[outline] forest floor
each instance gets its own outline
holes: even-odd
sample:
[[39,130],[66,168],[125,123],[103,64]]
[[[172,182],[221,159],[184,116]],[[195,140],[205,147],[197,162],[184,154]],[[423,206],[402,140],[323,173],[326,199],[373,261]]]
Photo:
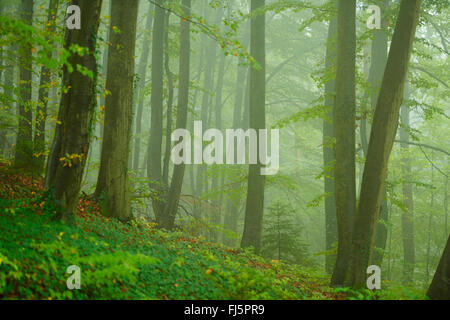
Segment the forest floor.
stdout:
[[[323,299],[422,299],[418,295],[410,293],[406,294],[383,290],[374,294],[367,290],[357,292],[347,289],[333,289],[328,286],[329,276],[318,273],[311,269],[274,260],[267,261],[247,250],[233,249],[197,238],[190,238],[178,232],[165,232],[158,229],[152,224],[135,222],[127,224],[103,217],[97,204],[87,198],[80,199],[74,223],[69,224],[53,219],[56,213],[56,207],[43,189],[42,182],[14,171],[5,163],[0,163],[0,299],[9,299],[201,299],[238,299],[284,299],[288,300]],[[67,289],[67,281],[71,274],[67,273],[67,268],[73,265],[81,268],[81,290],[71,290]]]

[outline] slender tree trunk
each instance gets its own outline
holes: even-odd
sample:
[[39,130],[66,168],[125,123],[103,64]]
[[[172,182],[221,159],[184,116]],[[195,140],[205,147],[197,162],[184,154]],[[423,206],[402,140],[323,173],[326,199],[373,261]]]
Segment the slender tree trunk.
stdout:
[[[50,83],[51,77],[51,71],[45,67],[42,67],[40,80],[39,91],[38,106],[36,111],[35,122],[34,151],[36,155],[36,171],[41,174],[45,167],[45,163],[46,139],[45,141],[46,130],[47,110],[49,98]],[[58,10],[59,0],[50,0],[47,21],[48,31],[50,36],[55,32],[56,26],[55,20]],[[46,57],[51,60],[53,52],[49,52]],[[49,37],[47,40],[52,44],[52,41]]]
[[[222,127],[222,95],[225,72],[225,55],[221,54],[217,79],[217,83],[215,93],[215,128],[221,131]],[[215,199],[214,204],[215,208],[211,211],[211,222],[215,225],[219,225],[221,221],[222,214],[220,197],[219,195],[219,199]],[[224,186],[219,183],[222,181],[223,173],[220,173],[213,176],[212,187],[210,188],[214,191],[217,191]],[[213,228],[210,233],[210,237],[211,241],[217,242],[218,236],[217,229]],[[219,194],[222,195],[222,193]]]
[[[411,160],[409,154],[409,144],[402,144],[401,147],[403,151],[402,164],[402,176],[403,204],[405,208],[402,212],[401,218],[402,236],[404,256],[403,277],[403,284],[409,284],[412,282],[413,278],[415,259],[414,232],[414,218],[413,187],[411,181],[413,178],[411,171]],[[400,129],[400,137],[402,141],[409,142],[409,136],[410,123],[409,119],[411,114],[406,102],[401,109],[401,121],[402,125]],[[405,103],[409,96],[408,91],[408,83],[405,86]]]
[[[369,83],[371,111],[375,110],[383,76],[387,61],[388,45],[388,35],[386,22],[384,18],[381,19],[382,29],[375,29],[372,43],[371,54],[371,63],[369,73]],[[375,242],[375,249],[372,263],[379,266],[382,262],[387,238],[387,225],[389,213],[388,211],[387,194],[385,187],[383,190],[383,196],[380,208],[380,220],[378,223]],[[363,151],[365,157],[367,154],[368,142],[366,126],[367,128],[367,111],[361,116],[361,128],[360,128]],[[389,0],[383,0],[382,10],[387,10],[389,7]]]
[[[32,125],[32,107],[31,103],[32,97],[32,47],[31,43],[27,43],[20,49],[22,50],[20,68],[20,79],[19,92],[20,100],[18,106],[18,113],[19,117],[18,122],[18,130],[15,153],[14,166],[20,168],[33,169],[33,141],[32,134],[33,130]],[[22,0],[20,12],[22,21],[27,25],[32,26],[33,14],[33,0]],[[31,39],[32,35],[30,32],[29,36]]]
[[165,190],[168,188],[169,184],[168,178],[169,174],[169,168],[171,152],[171,143],[172,121],[172,110],[174,89],[173,82],[173,75],[170,70],[169,37],[169,28],[170,12],[166,12],[166,21],[165,44],[165,57],[164,61],[165,65],[165,72],[167,76],[168,82],[168,89],[167,112],[166,135],[165,148],[165,152],[163,164],[163,175],[162,179]]
[[336,158],[334,171],[338,238],[338,250],[336,262],[331,281],[332,286],[339,286],[344,284],[346,274],[351,255],[352,233],[355,211],[356,200],[355,177],[355,114],[356,110],[355,99],[355,69],[356,47],[356,29],[355,25],[356,13],[356,0],[338,0],[338,11],[337,26],[338,30],[336,80],[336,99],[334,107],[334,132],[336,139],[335,154]]
[[61,124],[57,126],[49,160],[46,180],[48,185],[54,187],[53,194],[61,209],[62,219],[69,219],[73,213],[76,207],[80,190],[86,158],[89,150],[93,114],[96,106],[96,94],[97,62],[95,58],[96,38],[99,25],[101,6],[102,0],[75,0],[71,3],[79,6],[81,10],[81,29],[66,30],[65,46],[67,50],[73,45],[87,48],[88,52],[81,56],[75,53],[69,57],[68,62],[73,66],[80,65],[92,72],[91,76],[84,75],[77,71],[71,72],[64,66],[63,85],[71,89],[62,94],[59,113]]
[[[207,59],[203,86],[204,92],[202,97],[201,110],[201,119],[204,131],[209,125],[208,116],[211,110],[211,93],[213,92],[214,84],[214,78],[216,65],[217,43],[210,38],[208,42],[209,48],[206,52],[207,54]],[[209,188],[209,181],[205,178],[206,164],[197,165],[196,197],[200,197],[203,192],[207,193]],[[223,7],[219,7],[217,10],[215,23],[218,25],[223,17]],[[201,205],[197,201],[194,212],[197,217],[201,217]]]
[[[237,65],[237,75],[235,93],[236,93],[233,112],[233,129],[237,129],[241,126],[242,120],[242,108],[243,104],[244,88],[243,84],[246,82],[247,74],[249,69]],[[224,221],[225,228],[234,232],[238,231],[235,229],[236,224],[232,222],[237,220],[237,216],[239,211],[238,204],[235,204],[232,199],[228,199],[227,204],[227,208],[225,216]],[[230,246],[234,246],[235,242],[234,239],[224,238],[224,244]],[[235,149],[234,154],[237,155],[237,147],[235,144]]]
[[162,149],[163,127],[163,79],[164,57],[165,12],[161,6],[165,3],[165,0],[156,0],[155,11],[155,18],[153,32],[152,57],[152,71],[151,108],[151,124],[148,151],[149,155],[148,158],[147,171],[148,177],[151,181],[149,186],[156,192],[152,199],[153,209],[157,223],[161,225],[164,206],[163,198],[164,194],[162,183]]
[[445,217],[444,222],[444,237],[447,237],[448,235],[448,176],[444,176],[444,213]]
[[364,286],[366,281],[366,270],[373,251],[376,229],[387,169],[388,160],[391,152],[397,129],[399,116],[399,110],[402,103],[406,76],[421,5],[421,0],[402,0],[399,15],[393,37],[386,68],[375,112],[363,176],[357,217],[356,218],[353,239],[352,260],[348,284],[356,286]]
[[[265,59],[265,13],[261,13],[251,18],[250,37],[251,56],[255,59],[260,66],[259,69],[252,68],[250,72],[250,106],[249,119],[250,128],[257,130],[258,144],[257,150],[259,155],[259,142],[260,138],[259,133],[259,129],[265,129],[265,76],[266,72]],[[260,251],[264,205],[264,194],[265,176],[261,174],[262,165],[258,156],[257,164],[249,164],[248,186],[243,236],[241,242],[241,247],[254,247],[257,254]],[[265,6],[265,0],[251,0],[251,13]]]
[[[180,49],[179,84],[177,116],[176,125],[177,129],[185,129],[187,125],[187,116],[189,97],[190,67],[190,22],[182,18],[181,19]],[[170,188],[167,197],[167,202],[164,213],[162,226],[168,229],[172,229],[174,225],[176,215],[182,187],[185,168],[185,164],[174,165],[174,168]],[[182,0],[183,14],[186,17],[190,16],[191,12],[191,0]]]
[[[117,1],[112,1],[111,16],[111,27],[110,32],[112,45],[109,50],[106,88],[112,94],[107,96],[105,112],[104,137],[102,147],[101,160],[96,193],[102,198],[104,215],[126,221],[132,218],[129,190],[128,169],[128,158],[130,145],[132,117],[134,74],[135,63],[134,59],[135,50],[138,4],[138,0],[127,0],[127,2]],[[118,28],[121,32],[114,32],[112,28]],[[100,189],[102,185],[104,189]]]
[[428,290],[427,295],[430,299],[437,300],[450,300],[450,247],[450,237],[449,237],[445,248],[443,253],[431,284]]
[[144,42],[142,55],[141,55],[138,69],[138,73],[139,79],[138,78],[135,94],[135,103],[137,103],[137,109],[135,135],[134,149],[133,164],[133,170],[138,172],[140,168],[141,139],[142,125],[142,121],[144,106],[144,92],[145,84],[147,76],[147,72],[148,62],[150,54],[150,48],[151,38],[149,33],[152,28],[153,20],[153,16],[150,9],[149,14],[147,18],[146,27],[144,35]]
[[[106,89],[106,81],[108,65],[108,59],[110,44],[111,37],[110,33],[111,25],[111,14],[112,2],[113,0],[107,0],[101,5],[103,6],[107,2],[107,8],[106,10],[109,16],[108,21],[106,25],[106,33],[105,37],[106,45],[103,50],[101,64],[99,72],[99,78],[102,82],[101,87]],[[101,154],[102,145],[104,136],[104,113],[102,116],[102,121],[96,121],[96,131],[98,130],[99,137],[97,145],[98,147],[98,154],[102,155]],[[104,92],[100,95],[99,99],[100,109],[103,113],[105,108],[106,102],[106,93]],[[102,191],[105,186],[101,186]]]
[[[106,88],[106,81],[108,65],[108,61],[109,51],[111,40],[111,32],[110,34],[111,26],[111,22],[112,24],[111,18],[112,2],[115,0],[109,0],[108,3],[107,12],[110,17],[108,20],[109,24],[108,22],[106,29],[106,34],[105,38],[107,44],[103,50],[102,59],[101,71],[99,71],[104,81],[104,85]],[[106,100],[106,96],[105,94],[101,94],[99,104],[100,102],[100,106],[105,106]],[[100,131],[101,137],[103,140],[103,127],[100,122]]]
[[[327,251],[333,250],[338,240],[337,233],[336,208],[334,184],[334,168],[335,158],[334,143],[333,110],[335,99],[335,90],[336,86],[335,81],[336,57],[337,20],[335,16],[329,23],[326,58],[326,71],[333,73],[330,79],[325,85],[325,101],[326,113],[323,122],[323,161],[326,172],[324,180],[324,190],[326,197],[324,202],[325,212],[325,242]],[[336,259],[336,254],[328,254],[325,259],[325,268],[328,273],[332,273]]]
[[[5,47],[5,52],[0,52],[0,81],[3,85],[3,94],[5,98],[8,97],[10,101],[2,101],[5,108],[4,112],[12,113],[14,102],[13,86],[15,70],[15,65],[6,59],[3,59],[3,55],[7,54],[14,51],[13,48],[14,45],[10,45],[9,47]],[[0,155],[2,155],[6,158],[8,158],[11,148],[11,144],[8,138],[8,128],[0,128]],[[9,6],[7,6],[4,1],[0,3],[0,15],[11,15],[12,13]],[[1,81],[3,73],[4,75],[3,81]]]
[[[431,232],[433,220],[434,208],[434,190],[431,190],[430,201],[430,208],[427,234],[427,241],[426,262],[426,279],[427,283],[429,281],[430,273],[429,266],[430,268],[430,262],[431,240]],[[431,166],[431,185],[433,188],[434,182],[434,166]],[[431,157],[431,161],[432,163],[434,159],[433,155],[433,151]]]

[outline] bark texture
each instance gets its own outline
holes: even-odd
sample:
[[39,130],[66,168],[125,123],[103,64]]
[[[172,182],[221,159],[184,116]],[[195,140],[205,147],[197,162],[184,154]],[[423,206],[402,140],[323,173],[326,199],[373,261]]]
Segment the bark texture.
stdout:
[[[333,110],[335,99],[335,91],[336,85],[335,81],[336,61],[336,47],[337,25],[337,19],[334,17],[329,23],[326,58],[326,70],[331,73],[330,78],[325,85],[325,103],[326,113],[323,122],[323,161],[326,172],[324,180],[324,190],[326,197],[324,202],[325,212],[325,237],[326,251],[332,251],[338,242],[337,232],[336,209],[335,197],[334,174],[335,157],[334,144]],[[325,268],[328,273],[332,273],[336,259],[336,254],[328,254],[325,259]]]
[[[85,55],[72,54],[67,61],[75,68],[71,73],[65,65],[63,73],[63,85],[70,89],[62,94],[58,118],[61,124],[56,127],[56,131],[52,146],[52,150],[49,156],[47,168],[46,185],[54,188],[53,195],[61,209],[62,219],[70,218],[76,207],[80,190],[86,160],[89,149],[93,115],[96,104],[96,94],[97,62],[94,55],[96,44],[102,0],[75,0],[71,3],[79,6],[81,10],[81,29],[66,30],[65,47],[68,51],[71,45],[77,45],[86,49]],[[89,75],[84,75],[76,69],[77,64],[93,73]]]
[[355,70],[356,48],[356,0],[339,0],[338,4],[337,31],[338,35],[337,44],[336,89],[336,99],[334,107],[334,132],[336,140],[335,153],[336,158],[334,170],[338,240],[338,249],[335,267],[333,271],[331,283],[334,286],[339,286],[344,284],[346,274],[351,255],[352,232],[356,207],[355,170],[355,114],[356,110],[355,93]]
[[[51,76],[51,71],[44,66],[41,69],[41,73],[39,89],[38,107],[36,111],[35,122],[34,148],[34,152],[36,155],[36,169],[39,174],[44,170],[45,164],[46,138],[46,131],[47,109],[48,105]],[[57,13],[59,4],[59,0],[50,0],[48,12],[47,24],[48,28],[47,32],[51,35],[55,32],[56,26],[55,20]],[[47,58],[51,60],[53,52],[48,52]],[[45,39],[53,44],[50,38]]]
[[[17,136],[14,162],[14,166],[18,168],[24,168],[28,169],[33,168],[33,139],[32,134],[33,130],[32,121],[33,116],[31,103],[32,95],[32,47],[31,43],[25,43],[20,49],[21,54],[20,59],[20,78],[18,112],[18,132]],[[33,0],[21,0],[20,14],[21,18],[24,23],[30,26],[32,25],[33,15]],[[31,32],[29,36],[31,39]]]
[[[108,62],[106,88],[111,94],[106,97],[104,132],[99,173],[96,193],[102,200],[104,212],[106,216],[118,218],[124,222],[132,218],[130,203],[128,172],[128,161],[131,133],[134,75],[134,65],[138,4],[138,0],[128,0],[127,2],[117,1],[112,1],[110,38],[111,46],[108,52]],[[119,32],[114,32],[114,28],[118,28]]]
[[[251,20],[250,35],[250,53],[255,59],[259,65],[259,68],[252,67],[250,71],[250,99],[249,120],[250,128],[256,129],[258,138],[258,155],[259,153],[259,129],[265,129],[265,76],[266,72],[265,59],[265,13],[256,15]],[[248,186],[243,236],[241,242],[241,247],[254,247],[256,253],[260,251],[264,206],[264,196],[265,176],[261,174],[262,165],[258,156],[258,163],[249,165]],[[265,0],[251,0],[251,12],[254,12],[265,5]]]
[[361,187],[361,192],[353,239],[352,261],[348,279],[348,284],[355,286],[364,286],[366,281],[366,270],[373,251],[376,229],[386,176],[388,162],[394,141],[399,119],[399,112],[403,99],[405,81],[415,33],[419,15],[421,0],[402,0],[385,71],[375,112]]
[[[189,97],[190,67],[190,22],[182,18],[181,21],[180,48],[179,86],[178,101],[177,116],[176,125],[177,129],[182,129],[187,127],[187,116]],[[167,202],[161,223],[162,227],[169,229],[173,228],[178,207],[181,192],[185,169],[185,164],[182,164],[174,166],[171,182],[167,197]],[[190,16],[191,12],[191,0],[182,0],[183,14],[186,17]]]

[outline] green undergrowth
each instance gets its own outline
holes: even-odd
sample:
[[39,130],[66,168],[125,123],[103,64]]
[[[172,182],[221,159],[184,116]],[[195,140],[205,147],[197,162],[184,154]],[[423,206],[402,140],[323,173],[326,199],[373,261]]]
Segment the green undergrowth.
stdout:
[[[80,200],[74,223],[67,224],[55,219],[56,207],[38,184],[28,183],[27,187],[15,188],[22,193],[19,199],[4,182],[0,187],[0,298],[7,299],[259,299],[372,299],[383,298],[372,294],[332,289],[327,286],[329,278],[306,268],[273,260],[267,261],[247,250],[233,249],[197,238],[190,238],[178,232],[166,232],[155,228],[152,224],[135,222],[127,224],[103,217],[94,203],[86,199]],[[71,274],[67,274],[67,267],[77,265],[81,271],[81,290],[69,290],[66,283]],[[14,184],[24,184],[24,179],[15,178]],[[30,188],[27,193],[23,189]]]

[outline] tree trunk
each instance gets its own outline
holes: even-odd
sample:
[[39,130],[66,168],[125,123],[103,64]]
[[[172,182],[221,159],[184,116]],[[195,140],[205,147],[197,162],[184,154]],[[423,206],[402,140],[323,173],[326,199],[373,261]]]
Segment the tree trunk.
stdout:
[[62,94],[59,113],[61,124],[57,126],[49,161],[46,180],[49,186],[54,187],[53,195],[61,209],[62,219],[69,219],[75,210],[81,185],[86,158],[89,150],[93,114],[96,106],[96,94],[97,62],[95,58],[96,43],[102,0],[75,0],[71,3],[80,6],[82,19],[80,30],[75,29],[66,31],[65,47],[67,51],[73,45],[87,48],[88,52],[83,55],[72,54],[67,61],[73,66],[79,65],[93,73],[89,77],[76,70],[70,73],[65,65],[63,75],[63,85],[71,89]]
[[164,188],[167,189],[169,185],[168,177],[169,175],[169,168],[171,152],[171,143],[172,121],[172,117],[173,97],[174,93],[173,76],[172,72],[170,70],[170,63],[169,32],[169,26],[170,14],[169,10],[166,14],[166,18],[165,47],[165,56],[164,60],[165,70],[168,82],[168,89],[167,112],[166,132],[165,151],[163,165],[163,174],[162,179]]
[[[18,106],[19,110],[18,113],[19,117],[18,122],[18,130],[15,153],[14,166],[20,168],[33,169],[33,143],[32,134],[33,130],[32,125],[32,107],[31,103],[32,95],[32,47],[31,43],[27,43],[21,48],[22,52],[20,59],[20,71],[19,92],[20,100]],[[33,14],[33,0],[22,0],[20,12],[22,21],[27,25],[32,26]],[[32,35],[30,32],[29,36],[31,39]]]
[[[179,84],[177,116],[176,125],[177,129],[185,129],[187,125],[187,116],[189,97],[190,67],[190,22],[182,18],[181,19],[180,49]],[[185,164],[174,165],[174,168],[170,188],[167,197],[167,202],[164,213],[162,222],[162,226],[168,229],[172,229],[174,224],[181,192],[185,168]],[[184,17],[190,16],[191,12],[191,0],[182,0],[183,12]]]
[[[430,273],[430,264],[431,242],[431,237],[434,209],[434,191],[432,188],[430,198],[430,210],[428,219],[429,219],[428,223],[427,238],[426,262],[426,279],[427,283],[429,281]],[[432,164],[431,169],[431,185],[433,188],[434,182],[434,167]],[[434,158],[434,154],[432,151],[431,158],[431,162],[433,162]]]
[[[104,133],[99,174],[98,179],[96,193],[103,200],[103,213],[107,216],[126,221],[132,218],[129,192],[128,169],[128,161],[131,133],[132,115],[135,56],[136,28],[138,7],[138,0],[129,0],[125,3],[120,1],[112,1],[110,35],[112,44],[109,49],[106,88],[111,94],[106,97]],[[118,28],[121,32],[114,32],[113,28]]]
[[[36,171],[41,174],[45,167],[45,163],[46,139],[45,141],[46,130],[47,110],[49,98],[50,83],[51,77],[50,70],[43,66],[41,69],[41,73],[39,89],[38,107],[37,107],[35,119],[34,153],[36,154]],[[50,0],[48,12],[47,24],[49,35],[51,35],[55,32],[56,26],[55,19],[58,10],[59,0]],[[49,52],[46,57],[51,60],[53,52]],[[52,43],[52,39],[45,39],[51,43]]]
[[[251,68],[250,73],[250,105],[249,120],[250,128],[257,130],[258,144],[257,149],[259,155],[259,129],[265,129],[265,76],[266,72],[265,59],[265,13],[261,13],[251,18],[250,37],[251,56],[255,59],[260,66],[260,69]],[[264,194],[265,176],[261,174],[262,165],[258,156],[257,164],[249,164],[248,186],[243,236],[241,242],[241,247],[254,247],[256,253],[260,252],[264,204]],[[265,6],[265,0],[251,0],[251,13]]]
[[[371,50],[371,64],[369,72],[370,98],[371,111],[375,110],[383,76],[387,61],[388,43],[388,36],[387,27],[385,19],[381,19],[382,29],[374,29],[374,37]],[[376,265],[380,266],[382,262],[387,238],[387,225],[389,214],[388,210],[387,195],[385,187],[383,190],[383,196],[380,208],[380,220],[378,223],[375,242],[375,249],[372,263]],[[361,138],[364,155],[367,155],[368,142],[366,126],[367,116],[367,112],[361,116]],[[382,10],[387,10],[389,6],[389,0],[383,0]]]
[[361,192],[358,213],[356,218],[353,239],[352,260],[348,283],[355,286],[364,286],[366,281],[366,270],[373,250],[379,211],[383,193],[388,161],[391,152],[397,129],[399,116],[399,111],[403,98],[403,94],[408,65],[419,15],[421,0],[402,0],[399,15],[393,37],[390,51],[375,112],[361,187]]
[[[106,45],[103,50],[101,64],[99,72],[99,80],[101,79],[102,82],[101,87],[106,89],[106,81],[108,65],[108,59],[110,44],[111,37],[110,33],[111,25],[111,15],[112,1],[114,0],[104,1],[102,5],[103,5],[107,2],[107,13],[109,17],[106,24],[106,33],[105,37]],[[98,152],[101,156],[101,152],[104,135],[104,113],[102,121],[96,121],[96,126],[95,130],[98,130],[99,138],[97,142]],[[100,109],[104,110],[106,103],[106,93],[104,92],[99,96]],[[101,186],[102,191],[105,186]]]
[[[206,50],[207,58],[203,85],[204,91],[202,98],[201,109],[201,119],[203,127],[203,131],[209,127],[208,114],[212,109],[210,106],[211,96],[214,86],[214,77],[216,65],[217,45],[214,39],[209,39],[208,42],[209,49]],[[196,196],[200,198],[203,192],[207,193],[209,185],[209,179],[205,179],[206,164],[202,164],[197,166]],[[218,26],[223,16],[223,7],[220,6],[217,10],[215,22]],[[195,217],[201,217],[201,206],[197,200],[194,210]]]
[[150,11],[147,18],[146,27],[144,35],[144,42],[142,56],[141,54],[138,70],[138,74],[139,78],[137,82],[135,93],[135,103],[137,103],[137,113],[136,118],[134,150],[133,163],[133,170],[137,173],[140,169],[141,137],[142,125],[142,121],[144,105],[144,92],[145,84],[147,76],[147,72],[148,62],[150,54],[150,38],[147,34],[152,28],[153,20],[153,16]]
[[[244,89],[244,84],[247,77],[247,73],[249,72],[249,68],[244,68],[238,64],[236,74],[236,80],[235,97],[233,113],[233,124],[232,128],[237,129],[241,127],[242,121],[242,116]],[[226,213],[224,219],[224,224],[226,229],[236,232],[235,225],[234,221],[236,221],[239,210],[239,204],[235,204],[231,197],[227,202],[227,206]],[[234,239],[224,238],[223,241],[224,244],[230,246],[236,245]],[[237,145],[235,145],[234,155],[238,154],[237,153]],[[248,38],[246,36],[245,42]]]
[[[225,56],[222,52],[220,57],[219,68],[217,78],[217,83],[215,93],[215,128],[221,131],[222,127],[222,99],[223,87],[225,72]],[[214,204],[215,208],[211,211],[211,222],[215,225],[219,225],[221,221],[222,216],[221,203],[222,191],[217,199],[215,199]],[[223,179],[223,172],[219,172],[219,174],[215,174],[212,179],[213,179],[211,189],[214,191],[222,190],[223,184],[220,183]],[[210,232],[210,237],[211,241],[216,242],[218,241],[218,232],[215,227]],[[232,6],[231,2],[229,5]]]
[[[444,176],[444,237],[447,237],[448,235],[448,176]],[[448,165],[448,159],[446,156],[446,162]]]
[[445,248],[436,271],[434,277],[430,286],[428,290],[427,295],[430,299],[435,300],[450,300],[450,237],[449,237]]
[[338,238],[338,250],[336,262],[331,281],[332,286],[339,286],[344,284],[346,274],[351,254],[352,234],[355,212],[356,201],[355,176],[355,114],[356,110],[355,99],[355,69],[356,47],[356,29],[355,25],[356,13],[356,0],[338,0],[338,11],[337,26],[338,30],[336,80],[336,99],[334,109],[334,132],[336,139],[335,154],[336,158],[334,171]]
[[147,173],[150,180],[150,187],[155,193],[152,198],[153,209],[157,223],[161,224],[164,205],[163,199],[164,193],[162,183],[162,148],[163,126],[163,79],[164,57],[165,12],[161,7],[165,1],[163,0],[156,0],[155,11],[155,18],[153,32],[152,55],[152,77],[151,100],[151,125],[148,149],[148,156]]
[[[326,113],[323,122],[323,138],[322,142],[323,148],[323,161],[326,172],[324,180],[324,190],[326,197],[324,202],[325,212],[325,235],[326,251],[333,250],[338,240],[337,233],[336,208],[334,182],[334,168],[335,158],[334,143],[333,110],[335,99],[335,91],[336,85],[335,81],[336,53],[337,19],[334,17],[329,23],[326,58],[326,72],[332,72],[330,80],[325,85],[325,103]],[[328,254],[325,259],[325,268],[328,273],[332,273],[336,259],[336,254]]]
[[[402,236],[404,256],[403,277],[403,282],[405,285],[411,283],[413,279],[415,257],[414,234],[414,221],[413,216],[414,212],[413,191],[413,187],[411,181],[413,178],[411,171],[411,160],[409,156],[409,148],[408,144],[402,144],[401,146],[403,153],[401,164],[402,172],[402,180],[403,204],[406,210],[402,210],[401,218]],[[408,84],[405,84],[405,103],[401,109],[401,121],[402,125],[400,129],[400,139],[405,142],[409,142],[410,116],[410,112],[409,108],[406,104],[409,95],[408,92]]]

